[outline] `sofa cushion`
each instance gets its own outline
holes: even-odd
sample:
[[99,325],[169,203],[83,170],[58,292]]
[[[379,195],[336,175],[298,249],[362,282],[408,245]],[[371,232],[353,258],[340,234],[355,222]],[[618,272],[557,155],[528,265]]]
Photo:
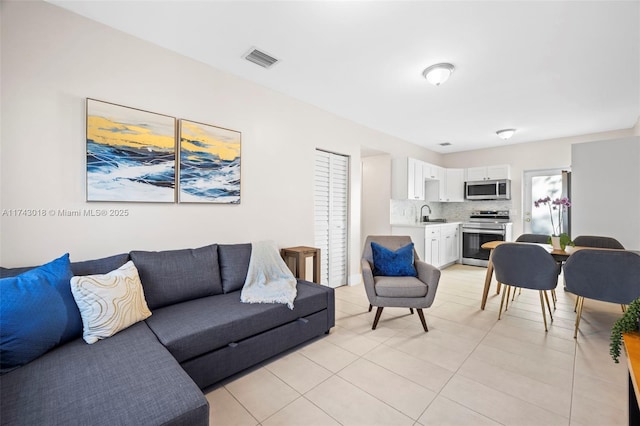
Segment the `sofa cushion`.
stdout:
[[329,299],[327,294],[330,289],[316,285],[311,285],[298,281],[295,307],[292,311],[284,304],[241,304],[239,291],[185,302],[156,310],[146,322],[160,340],[178,361],[182,362],[279,326],[302,317],[327,309]]
[[69,283],[72,276],[69,261],[69,255],[65,254],[58,259],[14,277],[0,279],[0,366],[3,373],[13,368],[26,364],[56,346],[79,336],[82,330],[82,324],[79,311],[72,296]]
[[130,256],[139,272],[148,306],[152,310],[181,302],[222,293],[222,287],[218,262],[217,244],[200,248],[154,252],[140,251],[131,251]]
[[[90,260],[71,263],[71,269],[74,275],[78,276],[82,275],[103,274],[116,269],[125,264],[130,258],[128,253],[124,253],[94,260]],[[0,266],[0,278],[13,277],[34,268],[34,266],[27,266],[29,267],[5,268]]]
[[218,252],[223,291],[226,293],[242,289],[247,276],[248,268],[252,250],[252,247],[250,243],[242,244],[218,245]]
[[42,425],[46,424],[107,426],[118,425],[208,425],[208,403],[203,394],[170,354],[157,340],[145,323],[141,322],[108,339],[89,345],[78,339],[58,347],[32,362],[0,377],[0,392],[2,396],[2,424],[29,425]]
[[128,253],[125,253],[97,259],[70,263],[74,276],[94,275],[99,274],[106,274],[122,266],[131,259]]
[[119,268],[106,274],[75,276],[70,279],[71,291],[81,314],[83,325],[83,338],[88,344],[92,344],[102,339],[110,337],[132,325],[149,317],[151,314],[146,303],[138,272],[133,262],[129,261]]

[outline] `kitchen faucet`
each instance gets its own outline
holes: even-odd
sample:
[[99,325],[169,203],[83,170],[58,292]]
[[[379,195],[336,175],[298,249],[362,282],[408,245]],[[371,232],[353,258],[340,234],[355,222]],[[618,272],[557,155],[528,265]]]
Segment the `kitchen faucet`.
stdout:
[[424,207],[427,207],[430,215],[432,212],[430,206],[425,204],[425,205],[422,206],[420,211],[421,221],[424,222],[428,222],[429,220],[429,216],[423,216],[423,211]]

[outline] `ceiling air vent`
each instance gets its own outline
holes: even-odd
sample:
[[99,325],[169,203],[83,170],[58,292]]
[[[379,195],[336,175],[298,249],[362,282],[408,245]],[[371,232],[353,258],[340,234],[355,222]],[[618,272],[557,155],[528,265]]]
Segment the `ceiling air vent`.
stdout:
[[279,61],[279,60],[268,54],[255,48],[251,48],[244,56],[245,59],[260,66],[268,69],[269,68]]
[[448,146],[453,145],[449,142],[444,142],[439,144],[441,146]]

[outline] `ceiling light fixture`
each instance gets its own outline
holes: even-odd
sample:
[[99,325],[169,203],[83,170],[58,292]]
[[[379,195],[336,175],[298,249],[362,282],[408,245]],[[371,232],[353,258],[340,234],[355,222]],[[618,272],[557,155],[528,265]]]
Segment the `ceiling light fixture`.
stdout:
[[432,85],[438,86],[447,81],[453,72],[455,68],[452,64],[448,63],[440,63],[431,66],[427,68],[423,71],[423,75]]
[[500,130],[496,131],[496,133],[501,139],[505,140],[509,139],[513,136],[516,131],[516,129],[502,129],[504,130]]

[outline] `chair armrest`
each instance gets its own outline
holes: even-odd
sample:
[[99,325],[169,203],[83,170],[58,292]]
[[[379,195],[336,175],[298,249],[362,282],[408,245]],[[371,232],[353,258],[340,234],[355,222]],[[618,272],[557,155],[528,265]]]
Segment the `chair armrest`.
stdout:
[[361,259],[361,266],[364,286],[369,302],[373,305],[376,298],[375,286],[374,279],[372,271],[372,267],[370,263],[365,259]]
[[416,270],[418,274],[417,278],[428,286],[427,299],[427,307],[431,305],[435,297],[436,292],[441,274],[440,270],[434,266],[420,260],[416,260],[414,264],[415,264]]

